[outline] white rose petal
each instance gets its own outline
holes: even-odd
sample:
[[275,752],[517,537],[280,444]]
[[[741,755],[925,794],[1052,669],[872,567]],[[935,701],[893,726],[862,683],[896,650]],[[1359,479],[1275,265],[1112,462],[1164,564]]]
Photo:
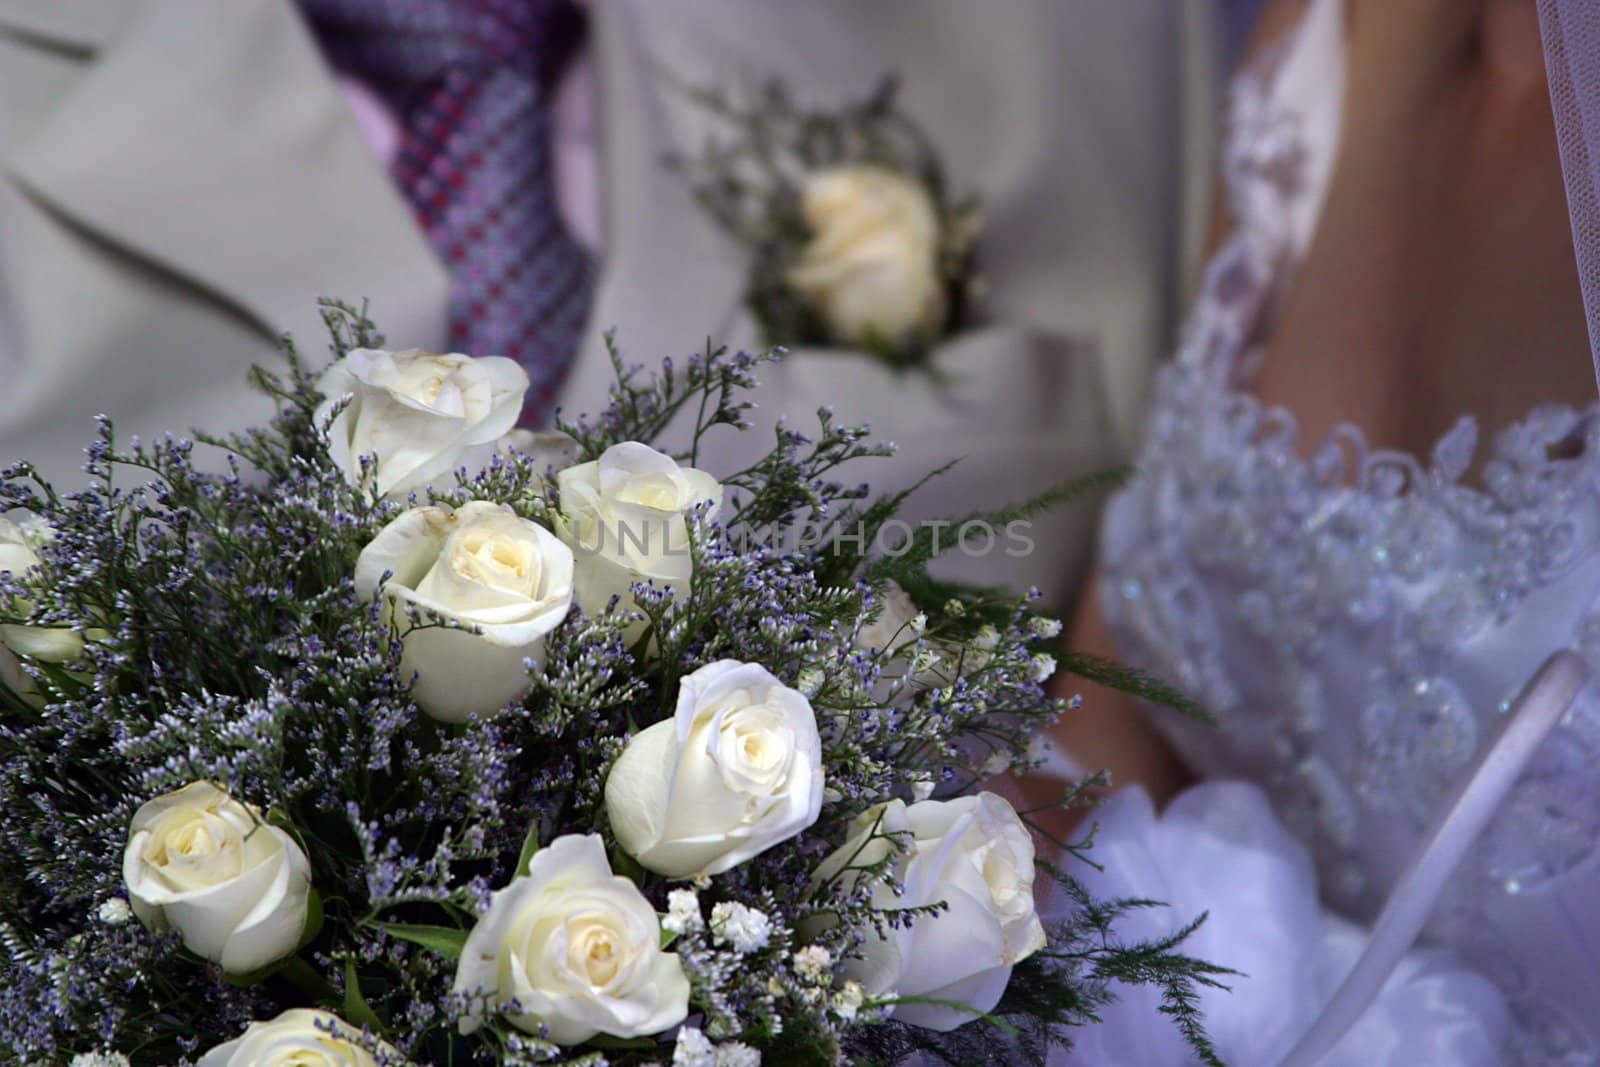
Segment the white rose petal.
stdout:
[[176,928],[186,948],[235,975],[257,971],[295,951],[304,930],[311,888],[308,859],[293,838],[279,828],[264,824],[256,810],[235,800],[212,782],[198,782],[143,804],[133,816],[122,871],[133,913],[148,927],[158,932]]
[[[874,699],[884,704],[910,699],[916,691],[940,684],[948,673],[938,651],[933,648],[917,647],[927,628],[927,618],[898,583],[887,581],[873,608],[874,614],[869,622],[859,628],[855,640],[856,647],[880,655],[880,676],[873,692]],[[897,685],[902,686],[897,697],[894,690]]]
[[[360,1043],[361,1031],[328,1012],[297,1008],[284,1012],[271,1021],[251,1023],[241,1037],[211,1049],[198,1062],[197,1067],[378,1067],[378,1059]],[[397,1054],[387,1046],[383,1046],[390,1063]]]
[[414,490],[422,490],[452,472],[470,448],[493,442],[512,429],[520,414],[529,378],[512,359],[423,352],[355,349],[325,370],[317,385],[325,398],[315,414],[320,426],[346,394],[353,398],[328,428],[329,455],[352,485],[362,484],[361,456],[376,456],[375,490],[382,496],[401,497]]
[[868,623],[859,629],[856,638],[856,647],[877,652],[892,653],[916,641],[926,627],[926,616],[918,611],[910,597],[896,582],[888,581],[875,606],[876,613]]
[[821,744],[814,711],[806,698],[757,665],[725,660],[712,663],[681,679],[675,717],[649,727],[631,738],[611,769],[604,791],[607,813],[619,844],[646,868],[674,878],[719,874],[804,831],[819,818],[824,789]]
[[[612,874],[600,837],[570,835],[558,838],[532,856],[528,872],[495,894],[464,946],[453,989],[464,996],[484,995],[514,1025],[532,1034],[547,1025],[550,1039],[562,1045],[581,1043],[602,1032],[621,1038],[659,1034],[684,1021],[688,1008],[689,982],[678,956],[660,949],[661,927],[654,911],[631,880]],[[463,1019],[462,1032],[471,1033],[483,1024],[481,1014]]]
[[747,954],[765,948],[769,941],[771,932],[771,920],[765,913],[737,902],[721,902],[714,906],[710,924],[716,942],[728,945],[741,954]]
[[[427,506],[406,511],[393,520],[361,552],[355,567],[355,585],[361,596],[372,597],[386,573],[391,575],[384,588],[403,642],[402,671],[417,674],[412,698],[429,715],[446,722],[464,722],[471,714],[498,711],[530,686],[527,662],[542,666],[546,636],[566,618],[572,602],[573,558],[569,549],[549,531],[497,504],[475,500],[456,510]],[[409,629],[402,613],[409,608],[421,612],[420,627]],[[474,629],[447,628],[433,623],[430,614]]]
[[802,188],[802,213],[813,236],[786,277],[790,288],[818,313],[833,336],[840,341],[859,344],[876,337],[895,344],[910,339],[933,340],[942,329],[946,313],[946,296],[939,268],[941,229],[938,209],[926,185],[879,165],[850,165],[815,172],[807,177]]
[[[861,876],[844,868],[871,865],[895,850],[888,834],[910,845],[893,865],[905,891],[900,896],[880,881],[873,889],[874,905],[888,910],[946,903],[947,911],[917,918],[906,928],[886,931],[886,939],[869,935],[860,959],[846,960],[845,969],[873,997],[919,997],[968,1004],[977,1012],[991,1011],[1002,996],[1014,965],[1047,943],[1033,900],[1034,846],[1028,831],[1009,804],[995,794],[983,793],[947,801],[927,801],[907,806],[896,800],[869,810],[856,820],[849,840],[819,867],[813,882]],[[903,1022],[942,1031],[970,1022],[976,1015],[943,1005],[907,1002],[893,1007],[892,1015]]]
[[[708,506],[708,517],[714,517],[722,503],[723,487],[706,472],[680,466],[670,457],[638,442],[625,442],[610,447],[598,460],[566,468],[557,475],[563,536],[576,556],[577,601],[586,613],[595,614],[604,610],[615,595],[625,608],[633,603],[631,588],[636,583],[650,582],[659,587],[687,590],[693,577],[686,515],[697,506]],[[630,637],[642,632],[643,623],[636,623],[629,629]]]
[[[81,635],[69,628],[0,623],[0,681],[16,695],[37,706],[42,706],[45,700],[33,679],[23,670],[19,656],[43,663],[56,664],[77,660],[83,652],[84,642]],[[53,531],[34,515],[24,512],[16,519],[0,516],[0,573],[9,573],[14,583],[32,578],[41,562],[37,549],[54,536]],[[21,615],[33,610],[28,603],[12,601],[7,607],[9,614]]]

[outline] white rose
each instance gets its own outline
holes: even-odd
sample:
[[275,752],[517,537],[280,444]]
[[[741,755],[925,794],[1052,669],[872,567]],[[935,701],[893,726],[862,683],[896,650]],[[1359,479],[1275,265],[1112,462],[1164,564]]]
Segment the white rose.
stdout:
[[[923,997],[966,1004],[983,1013],[995,1008],[1007,985],[1013,965],[1047,944],[1033,901],[1034,847],[1030,834],[1010,805],[996,794],[982,793],[946,801],[927,801],[907,806],[899,799],[871,809],[855,820],[849,840],[818,867],[814,885],[838,876],[860,877],[846,870],[879,862],[895,848],[889,834],[906,847],[894,869],[905,890],[901,896],[880,881],[873,891],[873,904],[886,910],[947,903],[948,909],[935,915],[918,916],[904,929],[886,929],[887,939],[869,934],[860,958],[845,961],[845,972],[873,996]],[[975,1014],[928,1002],[895,1005],[891,1015],[903,1022],[944,1032],[975,1019]]]
[[[677,954],[661,951],[661,928],[655,911],[632,882],[612,873],[600,837],[571,835],[556,839],[533,856],[527,873],[492,895],[490,906],[466,939],[453,990],[469,998],[483,995],[516,1026],[532,1034],[547,1025],[551,1041],[570,1046],[604,1033],[623,1038],[658,1034],[684,1021],[688,1011],[689,983]],[[482,1025],[482,1015],[471,1015],[461,1022],[465,1034]]]
[[940,220],[937,208],[925,184],[877,165],[851,165],[815,172],[804,181],[801,208],[812,237],[786,278],[790,287],[821,316],[830,333],[841,342],[862,343],[872,336],[897,344],[909,338],[933,339],[942,329],[946,312],[944,284],[939,271]]
[[821,744],[814,711],[806,698],[757,665],[725,660],[709,664],[681,679],[675,718],[654,724],[630,739],[611,769],[604,791],[608,817],[621,847],[650,870],[676,878],[722,873],[811,826],[818,819],[824,790]]
[[[16,624],[0,624],[0,680],[13,692],[34,704],[42,704],[44,699],[33,679],[23,671],[18,655],[45,663],[71,662],[79,658],[83,650],[83,637],[67,627],[45,627]],[[0,515],[0,572],[9,573],[13,582],[25,580],[41,563],[36,549],[53,536],[53,532],[35,515],[24,513],[17,521]],[[14,601],[8,607],[11,613],[20,615],[32,610],[28,603]]]
[[894,652],[917,641],[926,627],[926,620],[904,589],[891,580],[886,583],[883,591],[876,599],[875,614],[870,621],[859,629],[855,642],[857,647],[873,651]]
[[950,669],[936,648],[924,647],[918,655],[912,652],[926,630],[927,619],[900,585],[890,580],[876,599],[873,618],[857,631],[855,646],[864,650],[882,654],[879,660],[880,674],[872,695],[879,703],[888,704],[895,698],[894,686],[909,676],[909,684],[898,693],[901,700],[910,699],[917,690],[949,682]]
[[133,911],[146,926],[157,933],[176,928],[186,948],[232,974],[255,972],[294,952],[305,929],[311,872],[306,856],[289,833],[264,823],[254,809],[233,799],[216,784],[201,781],[143,804],[133,817],[122,872]]
[[697,505],[708,504],[713,517],[722,500],[722,486],[706,472],[679,466],[672,458],[636,441],[612,445],[598,460],[566,468],[557,475],[564,536],[577,557],[576,583],[579,606],[591,614],[603,611],[614,595],[626,606],[632,603],[631,586],[642,581],[686,590],[692,575],[686,514]]
[[[573,555],[553,533],[495,503],[473,501],[454,511],[444,507],[421,507],[404,512],[385,527],[361,552],[355,568],[355,585],[361,596],[372,597],[386,572],[392,574],[384,588],[403,636],[402,671],[417,675],[412,698],[428,714],[444,722],[464,722],[471,714],[493,712],[524,693],[530,684],[527,661],[542,666],[546,636],[568,615],[573,595]],[[399,616],[408,605],[421,611],[420,625],[408,631]],[[433,622],[429,613],[477,630],[443,627]]]
[[252,1022],[240,1037],[211,1049],[197,1062],[197,1067],[378,1067],[378,1059],[357,1042],[361,1032],[330,1013],[302,1008],[288,1009],[270,1022]]
[[329,454],[352,484],[362,484],[361,456],[376,456],[376,491],[385,496],[400,496],[419,490],[452,471],[471,447],[495,441],[512,428],[520,414],[529,378],[515,361],[501,357],[475,357],[410,350],[393,352],[358,348],[327,368],[317,385],[325,398],[315,413],[319,426],[345,394],[353,398],[329,428]]

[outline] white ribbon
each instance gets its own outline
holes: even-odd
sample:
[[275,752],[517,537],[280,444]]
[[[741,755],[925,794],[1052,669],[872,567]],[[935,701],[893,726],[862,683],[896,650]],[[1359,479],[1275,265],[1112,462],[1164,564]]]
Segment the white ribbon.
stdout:
[[1518,698],[1499,737],[1483,752],[1452,800],[1436,820],[1424,844],[1393,889],[1375,925],[1367,947],[1326,1008],[1279,1067],[1314,1067],[1359,1020],[1422,930],[1446,882],[1492,818],[1546,736],[1564,716],[1591,673],[1587,662],[1575,653],[1561,649],[1547,659]]

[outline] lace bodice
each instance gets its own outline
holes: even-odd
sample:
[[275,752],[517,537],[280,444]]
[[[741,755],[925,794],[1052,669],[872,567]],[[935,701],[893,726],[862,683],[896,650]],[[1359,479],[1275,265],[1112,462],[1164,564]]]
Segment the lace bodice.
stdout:
[[[1210,264],[1175,362],[1161,374],[1136,481],[1113,500],[1103,525],[1101,606],[1126,658],[1187,688],[1217,718],[1216,727],[1160,719],[1184,757],[1205,777],[1244,777],[1264,786],[1290,828],[1312,849],[1329,903],[1362,920],[1373,917],[1424,830],[1522,685],[1552,650],[1570,645],[1600,664],[1600,419],[1595,408],[1541,407],[1491,440],[1482,458],[1475,422],[1465,417],[1425,457],[1369,448],[1354,426],[1341,426],[1313,449],[1300,449],[1292,414],[1260,403],[1247,391],[1253,359],[1317,216],[1335,153],[1344,68],[1340,0],[1313,0],[1306,20],[1284,49],[1236,81],[1224,171],[1238,228]],[[1537,757],[1433,917],[1428,937],[1455,949],[1503,987],[1514,1008],[1518,1062],[1542,1065],[1600,1064],[1600,715],[1600,688],[1591,685]],[[1466,476],[1479,457],[1481,480]]]

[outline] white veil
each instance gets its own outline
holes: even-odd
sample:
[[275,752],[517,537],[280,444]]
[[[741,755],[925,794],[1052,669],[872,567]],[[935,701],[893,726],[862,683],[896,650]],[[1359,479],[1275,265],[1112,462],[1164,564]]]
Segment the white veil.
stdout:
[[1537,0],[1548,77],[1573,234],[1574,245],[1593,358],[1600,377],[1600,5],[1591,0]]

